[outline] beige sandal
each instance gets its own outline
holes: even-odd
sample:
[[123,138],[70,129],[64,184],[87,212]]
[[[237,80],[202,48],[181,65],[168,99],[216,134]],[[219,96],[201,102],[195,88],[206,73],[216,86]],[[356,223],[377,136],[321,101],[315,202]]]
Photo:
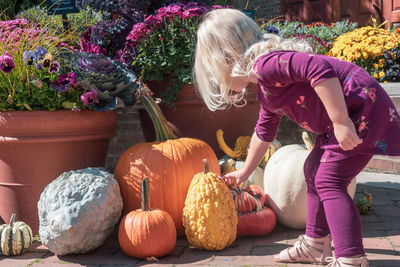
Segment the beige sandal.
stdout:
[[362,257],[350,258],[344,257],[340,257],[337,259],[333,257],[327,257],[326,260],[329,264],[325,267],[369,267],[369,265],[368,260],[366,256],[360,256]]
[[286,249],[282,251],[274,256],[274,260],[278,262],[291,263],[305,263],[318,264],[322,265],[327,263],[325,259],[327,256],[328,258],[332,257],[332,253],[331,240],[330,235],[320,238],[313,238],[301,235],[294,244],[294,246]]

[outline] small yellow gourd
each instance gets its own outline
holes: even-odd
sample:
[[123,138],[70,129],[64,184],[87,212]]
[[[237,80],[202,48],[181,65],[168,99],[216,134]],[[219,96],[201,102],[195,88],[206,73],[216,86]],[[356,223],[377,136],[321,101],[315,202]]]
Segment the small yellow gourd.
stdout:
[[225,154],[234,159],[245,159],[247,155],[247,151],[249,143],[250,143],[251,137],[247,136],[239,136],[236,141],[235,144],[234,150],[231,149],[225,142],[223,135],[224,134],[223,130],[219,129],[218,128],[216,135],[217,141],[221,149]]
[[[236,141],[233,151],[226,143],[223,136],[224,132],[219,128],[216,133],[217,142],[221,150],[227,155],[233,159],[238,160],[245,160],[247,156],[247,152],[248,148],[251,138],[250,136],[239,136]],[[262,168],[264,168],[269,159],[272,155],[274,153],[282,146],[280,142],[276,140],[271,142],[268,149],[259,166]]]
[[200,249],[216,251],[221,250],[233,243],[236,238],[238,218],[233,199],[230,191],[224,181],[218,177],[215,173],[209,172],[208,160],[204,160],[204,171],[195,175],[189,187],[182,216],[186,236],[190,244],[194,247]]

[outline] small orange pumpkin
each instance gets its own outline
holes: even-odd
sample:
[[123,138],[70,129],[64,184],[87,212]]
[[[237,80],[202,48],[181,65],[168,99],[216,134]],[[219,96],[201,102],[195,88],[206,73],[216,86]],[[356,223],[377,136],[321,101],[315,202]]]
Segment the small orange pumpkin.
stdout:
[[123,217],[119,227],[118,236],[119,243],[123,251],[130,256],[141,259],[144,259],[150,257],[160,257],[168,254],[172,251],[176,244],[177,236],[175,225],[173,220],[167,212],[162,210],[151,210],[149,206],[149,198],[148,179],[146,178],[141,182],[142,192],[142,209],[132,211]]

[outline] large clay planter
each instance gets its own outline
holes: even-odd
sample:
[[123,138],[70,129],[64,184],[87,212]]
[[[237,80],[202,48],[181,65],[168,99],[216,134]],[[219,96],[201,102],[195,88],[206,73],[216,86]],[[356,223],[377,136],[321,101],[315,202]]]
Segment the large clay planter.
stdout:
[[[216,138],[216,131],[221,128],[224,132],[224,138],[229,146],[233,147],[238,136],[252,136],[258,117],[259,105],[255,98],[256,88],[250,89],[247,99],[247,105],[240,108],[233,107],[228,110],[212,112],[208,109],[202,100],[198,95],[193,85],[184,85],[182,90],[177,96],[175,102],[175,107],[169,107],[161,103],[160,107],[162,111],[175,133],[179,137],[189,137],[198,138],[209,144],[219,158],[224,154],[219,147]],[[139,115],[142,125],[145,141],[150,142],[155,140],[154,129],[151,121],[145,110],[139,110]],[[159,97],[161,91],[165,90],[166,83],[158,82],[147,82],[148,86],[154,93],[155,97]]]
[[16,111],[14,112],[0,112],[0,224],[8,221],[12,213],[17,214],[17,219],[23,221],[31,226],[34,234],[38,232],[38,223],[37,204],[44,187],[64,172],[83,168],[104,166],[110,138],[116,135],[114,129],[117,119],[116,112],[75,111]]

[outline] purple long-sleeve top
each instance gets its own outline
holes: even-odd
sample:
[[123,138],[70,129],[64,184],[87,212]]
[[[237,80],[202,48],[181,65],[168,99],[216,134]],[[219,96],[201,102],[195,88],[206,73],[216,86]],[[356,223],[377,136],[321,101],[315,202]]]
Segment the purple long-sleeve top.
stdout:
[[303,128],[323,136],[320,146],[326,149],[341,150],[333,133],[333,125],[323,104],[313,87],[317,84],[327,79],[334,78],[338,79],[342,87],[349,116],[353,121],[359,136],[363,139],[363,143],[356,147],[355,152],[379,154],[400,155],[400,143],[396,139],[400,134],[400,118],[390,98],[382,87],[362,68],[352,63],[335,58],[316,54],[292,51],[273,51],[258,58],[254,66],[254,72],[258,81],[258,91],[257,98],[260,104],[259,118],[255,130],[259,138],[266,142],[271,142],[276,136],[281,115],[285,115]]

